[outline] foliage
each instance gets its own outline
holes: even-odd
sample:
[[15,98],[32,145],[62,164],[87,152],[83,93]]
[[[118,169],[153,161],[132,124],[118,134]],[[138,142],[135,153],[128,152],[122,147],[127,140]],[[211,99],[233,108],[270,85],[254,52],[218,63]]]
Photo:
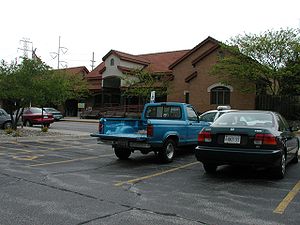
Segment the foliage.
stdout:
[[[234,82],[239,86],[242,91],[248,91],[253,90],[255,86],[245,85],[251,83],[256,84],[257,92],[259,93],[266,92],[273,95],[282,94],[286,85],[286,81],[289,81],[291,86],[298,85],[291,81],[295,74],[295,62],[299,62],[300,50],[300,30],[287,28],[288,29],[281,29],[278,31],[271,30],[258,34],[249,34],[239,35],[231,39],[226,45],[222,45],[222,50],[225,54],[213,68],[210,73],[220,77],[223,83],[230,83]],[[290,64],[294,61],[294,65]]]
[[125,83],[126,89],[123,94],[128,97],[140,96],[142,99],[146,100],[150,98],[150,95],[151,91],[156,91],[156,96],[158,97],[167,95],[167,91],[169,84],[169,79],[168,75],[162,74],[157,74],[149,73],[151,72],[144,70],[136,69],[131,71],[131,72],[124,75],[123,79]]
[[6,130],[5,128],[5,133],[8,134],[12,134],[14,130],[11,128],[7,128]]
[[[19,120],[24,108],[31,105],[38,106],[43,106],[52,104],[55,105],[60,104],[71,98],[77,98],[81,97],[88,92],[87,84],[81,77],[59,71],[52,70],[49,66],[42,62],[24,58],[21,64],[14,63],[8,64],[2,61],[0,67],[0,99],[4,99],[9,102],[11,102],[11,106],[9,110],[13,124],[13,128],[16,129],[18,120]],[[16,117],[11,116],[14,110],[16,110]]]
[[45,133],[46,132],[48,132],[48,127],[46,126],[42,126],[41,129],[41,131]]

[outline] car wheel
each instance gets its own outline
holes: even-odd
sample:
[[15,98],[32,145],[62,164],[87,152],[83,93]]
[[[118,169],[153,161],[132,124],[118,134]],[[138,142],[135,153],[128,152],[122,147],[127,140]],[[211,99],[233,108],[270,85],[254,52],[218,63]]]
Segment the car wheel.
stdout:
[[4,123],[3,128],[6,129],[12,128],[12,124],[9,120],[9,122]]
[[297,150],[294,157],[291,162],[295,164],[298,163],[298,158],[299,150]]
[[206,173],[211,174],[216,172],[217,166],[216,164],[210,163],[203,163],[203,166]]
[[281,158],[279,164],[280,165],[277,165],[274,169],[274,174],[276,178],[281,179],[284,177],[286,170],[286,156],[284,152],[282,152]]
[[124,160],[128,159],[131,154],[131,153],[130,149],[120,148],[114,148],[115,155],[119,158],[119,159]]
[[31,122],[28,120],[27,119],[24,123],[24,126],[28,127],[32,127],[33,126]]
[[164,144],[163,148],[159,152],[159,157],[162,162],[167,163],[172,162],[175,154],[176,144],[176,142],[172,139],[167,139]]

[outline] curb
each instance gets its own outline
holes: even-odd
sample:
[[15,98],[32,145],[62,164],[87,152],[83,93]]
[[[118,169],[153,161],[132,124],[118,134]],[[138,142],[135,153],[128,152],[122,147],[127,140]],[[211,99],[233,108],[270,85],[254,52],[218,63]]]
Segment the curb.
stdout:
[[[66,130],[50,129],[47,134],[43,135],[39,135],[23,136],[19,137],[7,136],[0,136],[0,143],[11,142],[26,141],[30,141],[49,140],[54,140],[52,141],[63,139],[76,139],[84,137],[90,137],[90,133],[89,132],[85,132],[75,131]],[[25,127],[23,129],[31,130],[35,130],[35,128]]]
[[62,119],[59,121],[68,122],[77,122],[92,123],[99,123],[99,120],[93,120],[79,119]]

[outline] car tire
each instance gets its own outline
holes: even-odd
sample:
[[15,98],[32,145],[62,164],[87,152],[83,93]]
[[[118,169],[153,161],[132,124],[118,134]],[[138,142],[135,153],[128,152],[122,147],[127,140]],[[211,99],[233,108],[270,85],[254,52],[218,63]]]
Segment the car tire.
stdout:
[[28,120],[27,119],[24,123],[24,126],[27,127],[32,127],[34,125]]
[[160,150],[158,155],[159,155],[160,160],[164,163],[168,163],[172,162],[175,154],[176,146],[177,146],[175,141],[172,139],[167,139],[164,144],[162,149]]
[[6,129],[12,128],[12,122],[8,121],[9,122],[5,122],[3,125],[3,128]]
[[121,160],[125,160],[128,159],[131,154],[131,153],[130,149],[120,148],[116,148],[115,146],[114,151],[115,155]]
[[286,170],[286,155],[284,151],[282,151],[281,158],[279,163],[274,169],[274,174],[275,178],[280,179],[284,178],[284,177]]
[[49,128],[50,126],[50,124],[48,123],[42,125],[45,125],[43,126]]
[[299,160],[298,159],[299,150],[297,150],[294,157],[291,162],[292,163],[296,164],[296,162],[297,164]]
[[217,165],[212,163],[203,163],[203,167],[206,173],[211,174],[215,173],[217,168]]

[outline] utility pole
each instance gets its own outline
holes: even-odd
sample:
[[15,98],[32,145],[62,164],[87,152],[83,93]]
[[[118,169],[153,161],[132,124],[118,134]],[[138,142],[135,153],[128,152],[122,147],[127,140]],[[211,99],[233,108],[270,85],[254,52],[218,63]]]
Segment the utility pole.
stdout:
[[61,44],[61,38],[59,35],[58,51],[56,52],[51,52],[50,54],[53,60],[54,59],[57,57],[57,69],[59,69],[60,65],[62,64],[60,63],[65,63],[66,66],[67,62],[60,60],[60,56],[61,52],[64,54],[69,50],[65,47],[62,47]]
[[33,43],[29,40],[31,39],[27,38],[23,37],[22,41],[21,39],[20,42],[21,44],[22,42],[23,46],[22,48],[18,48],[18,49],[23,51],[23,56],[24,58],[28,58],[28,52],[32,52],[33,51],[29,49],[29,47],[30,43],[32,47]]
[[94,55],[94,51],[92,54],[92,60],[90,60],[92,63],[91,67],[93,71],[94,67],[94,62],[95,64]]

